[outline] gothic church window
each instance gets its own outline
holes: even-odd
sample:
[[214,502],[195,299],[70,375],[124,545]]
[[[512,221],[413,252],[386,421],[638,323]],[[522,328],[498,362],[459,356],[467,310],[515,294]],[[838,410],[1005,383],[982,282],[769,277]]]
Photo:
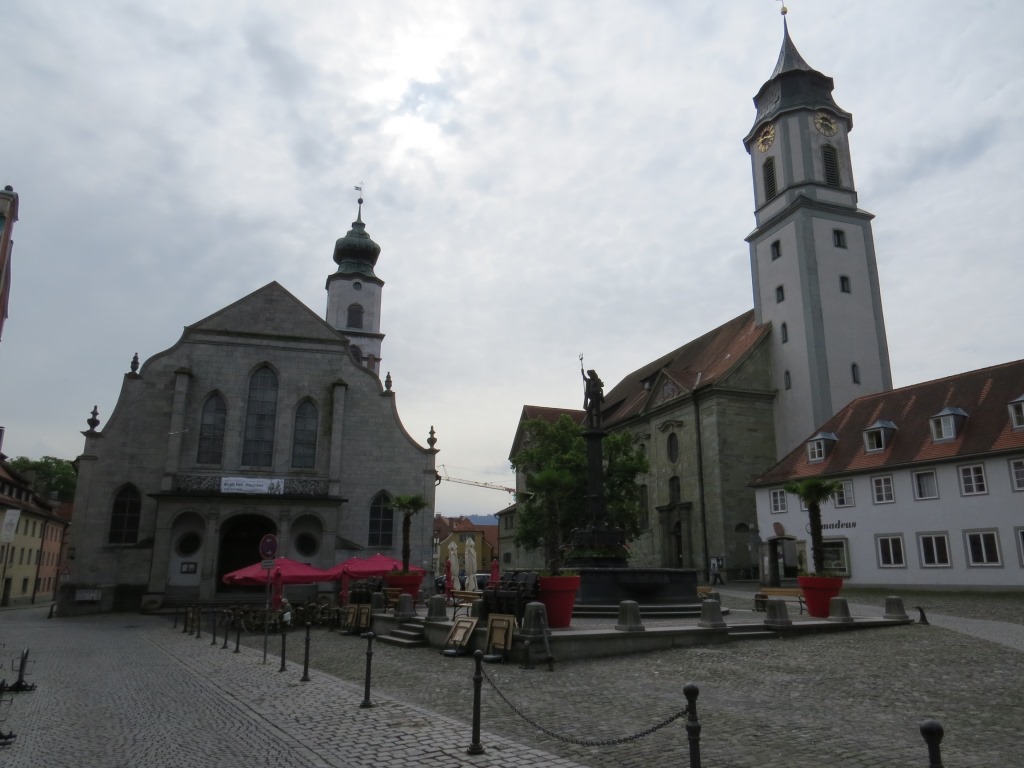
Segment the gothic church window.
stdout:
[[131,485],[126,485],[117,494],[113,502],[108,541],[112,544],[135,544],[138,540],[141,511],[141,496],[136,488]]
[[307,400],[300,404],[296,411],[292,450],[292,467],[297,468],[313,468],[315,464],[317,441],[318,413],[315,405],[311,401]]
[[382,491],[376,495],[371,503],[369,521],[368,547],[391,547],[393,543],[394,513],[392,508],[390,498]]
[[278,380],[276,375],[269,367],[265,366],[255,372],[250,380],[244,437],[242,464],[249,466],[272,466],[278,387]]
[[770,200],[777,195],[777,189],[776,174],[774,158],[767,158],[763,165],[763,176],[765,195],[765,200]]
[[363,317],[364,311],[362,306],[358,304],[353,304],[348,307],[347,314],[347,327],[362,329],[363,327]]
[[226,406],[222,396],[213,393],[205,402],[202,409],[197,457],[197,463],[206,464],[220,464],[222,460],[226,415]]
[[834,146],[828,145],[822,146],[822,153],[826,184],[835,187],[840,187],[840,179],[838,159],[838,155]]

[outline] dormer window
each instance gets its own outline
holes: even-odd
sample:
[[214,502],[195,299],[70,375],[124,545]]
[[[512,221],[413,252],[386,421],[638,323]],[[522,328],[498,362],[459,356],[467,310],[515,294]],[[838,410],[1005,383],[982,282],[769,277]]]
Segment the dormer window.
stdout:
[[934,442],[941,442],[951,440],[955,438],[960,428],[967,417],[967,413],[959,408],[947,407],[931,417],[930,424],[932,437]]
[[807,447],[808,461],[812,463],[823,461],[830,452],[838,439],[834,433],[819,432],[815,435],[806,443]]
[[1024,429],[1024,395],[1022,395],[1009,403],[1009,409],[1012,427],[1015,429]]
[[888,420],[879,419],[864,431],[864,436],[865,450],[868,452],[876,452],[884,450],[888,445],[897,428],[893,422]]

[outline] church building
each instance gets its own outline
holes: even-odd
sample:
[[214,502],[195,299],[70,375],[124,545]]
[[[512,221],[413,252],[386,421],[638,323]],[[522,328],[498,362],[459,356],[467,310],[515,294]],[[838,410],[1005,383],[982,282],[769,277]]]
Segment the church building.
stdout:
[[140,364],[136,356],[124,378],[118,402],[102,430],[94,408],[80,458],[68,581],[61,594],[61,613],[158,607],[164,604],[232,597],[222,575],[260,560],[260,542],[267,533],[277,535],[280,555],[324,568],[351,557],[380,553],[401,557],[401,534],[392,502],[397,494],[421,494],[429,507],[412,519],[411,564],[430,567],[436,452],[432,433],[424,446],[407,433],[399,418],[390,375],[380,379],[382,280],[373,272],[381,249],[366,232],[360,215],[334,249],[337,270],[327,278],[326,322],[274,281],[186,328],[177,343]]
[[[855,398],[891,389],[891,375],[871,225],[873,215],[859,208],[849,139],[853,116],[834,102],[832,79],[809,66],[797,50],[784,23],[783,42],[775,69],[754,97],[755,119],[742,142],[751,159],[756,226],[748,236],[754,308],[634,371],[604,394],[604,429],[629,432],[646,451],[651,468],[642,489],[646,533],[631,545],[633,566],[707,568],[711,558],[720,558],[727,577],[758,577],[761,545],[753,490],[747,485],[809,436],[815,428]],[[504,548],[510,556],[505,568],[530,563],[534,554]],[[513,511],[502,511],[503,547],[514,533]],[[522,418],[539,410],[527,405]]]

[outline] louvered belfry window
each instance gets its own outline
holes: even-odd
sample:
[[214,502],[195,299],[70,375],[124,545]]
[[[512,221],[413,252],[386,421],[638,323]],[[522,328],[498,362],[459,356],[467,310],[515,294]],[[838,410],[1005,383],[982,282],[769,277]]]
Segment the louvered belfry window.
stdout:
[[765,194],[766,201],[774,198],[777,194],[777,185],[774,158],[767,158],[764,163],[763,168],[763,174]]
[[825,180],[827,185],[836,187],[840,186],[840,177],[838,163],[838,156],[835,147],[827,145],[822,148],[822,152],[825,176]]

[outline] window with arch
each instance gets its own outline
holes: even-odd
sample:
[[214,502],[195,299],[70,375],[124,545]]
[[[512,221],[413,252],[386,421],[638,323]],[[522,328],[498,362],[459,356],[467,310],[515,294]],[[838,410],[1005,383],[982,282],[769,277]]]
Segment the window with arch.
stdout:
[[226,417],[226,407],[224,399],[218,394],[212,394],[207,399],[202,409],[197,455],[197,463],[206,464],[220,464],[222,460]]
[[784,288],[781,284],[775,288],[775,294],[777,303],[782,303],[785,299],[785,295]]
[[391,547],[393,543],[394,513],[389,496],[385,492],[380,492],[373,499],[370,506],[368,543],[369,547]]
[[297,468],[315,468],[318,422],[318,411],[315,405],[307,399],[301,403],[296,410],[293,436],[292,453],[292,467]]
[[791,378],[790,371],[786,370],[783,377],[784,383],[784,389],[788,390],[791,389]]
[[141,513],[141,496],[138,490],[132,485],[126,485],[120,489],[115,497],[112,508],[108,541],[112,544],[134,544],[138,541]]
[[823,162],[826,184],[830,186],[840,187],[840,180],[838,154],[835,147],[831,145],[824,145],[822,149]]
[[851,363],[851,378],[853,383],[857,384],[861,384],[861,378],[859,366],[857,363]]
[[347,312],[347,327],[362,329],[364,312],[363,308],[360,304],[354,303],[349,306]]
[[845,275],[840,275],[840,289],[842,293],[851,293],[851,282],[849,277]]
[[681,498],[681,488],[679,476],[671,476],[668,481],[669,495],[669,504],[676,504],[680,502]]
[[672,431],[668,436],[666,442],[666,448],[668,460],[673,463],[677,461],[679,457],[678,436]]
[[267,366],[263,366],[252,375],[249,387],[244,437],[242,464],[250,466],[271,466],[273,459],[278,383],[277,375]]
[[765,199],[770,200],[777,195],[777,187],[775,163],[774,158],[770,157],[765,160],[762,169],[765,194]]
[[788,343],[788,326],[786,322],[782,322],[780,329],[781,343]]

